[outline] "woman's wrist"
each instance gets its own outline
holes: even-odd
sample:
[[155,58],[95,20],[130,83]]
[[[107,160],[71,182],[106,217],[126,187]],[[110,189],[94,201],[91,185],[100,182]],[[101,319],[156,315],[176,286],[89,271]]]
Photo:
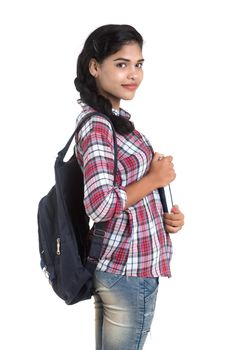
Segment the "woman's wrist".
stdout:
[[149,184],[149,185],[152,189],[152,191],[162,186],[159,185],[159,183],[157,179],[156,179],[154,175],[149,172],[145,175],[146,180]]

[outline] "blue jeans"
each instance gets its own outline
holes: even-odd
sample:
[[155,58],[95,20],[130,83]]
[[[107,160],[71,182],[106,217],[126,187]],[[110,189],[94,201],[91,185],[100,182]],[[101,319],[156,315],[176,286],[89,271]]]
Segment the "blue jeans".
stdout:
[[94,293],[96,320],[96,350],[142,350],[153,319],[159,282],[159,278],[152,278],[130,277],[98,271],[96,271],[94,277],[95,295]]

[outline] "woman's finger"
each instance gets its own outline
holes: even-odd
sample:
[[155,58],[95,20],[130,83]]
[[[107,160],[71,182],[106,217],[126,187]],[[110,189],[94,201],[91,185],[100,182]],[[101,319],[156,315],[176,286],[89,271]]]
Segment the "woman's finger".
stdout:
[[184,219],[184,215],[182,213],[174,214],[169,213],[165,213],[164,216],[165,219],[174,220],[182,220]]
[[178,226],[180,227],[174,227],[170,225],[165,225],[165,229],[167,233],[176,233],[181,230],[182,227]]
[[182,226],[184,225],[184,221],[182,220],[176,220],[164,219],[164,223],[167,225],[174,227]]

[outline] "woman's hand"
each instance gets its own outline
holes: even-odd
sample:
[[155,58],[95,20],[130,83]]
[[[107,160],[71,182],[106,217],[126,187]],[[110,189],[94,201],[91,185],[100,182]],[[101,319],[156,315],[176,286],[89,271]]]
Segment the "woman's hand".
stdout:
[[164,226],[167,233],[176,233],[181,229],[184,224],[184,215],[180,210],[178,206],[179,205],[174,205],[171,210],[171,213],[164,213],[164,217],[163,215],[164,221]]
[[155,184],[155,188],[157,188],[164,187],[170,183],[175,179],[176,175],[174,169],[174,164],[172,163],[173,157],[171,156],[163,156],[162,154],[155,152],[149,168],[148,176],[151,180],[151,182]]

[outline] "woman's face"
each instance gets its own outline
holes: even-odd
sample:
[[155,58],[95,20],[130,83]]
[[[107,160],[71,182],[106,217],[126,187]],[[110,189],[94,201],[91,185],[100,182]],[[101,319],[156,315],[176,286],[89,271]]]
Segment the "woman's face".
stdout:
[[143,58],[141,49],[137,43],[133,42],[125,45],[116,53],[106,58],[101,64],[92,59],[90,62],[90,73],[95,77],[99,93],[109,99],[114,109],[118,109],[120,104],[120,99],[130,100],[134,97],[135,93],[143,78],[143,72],[142,67],[144,59]]

